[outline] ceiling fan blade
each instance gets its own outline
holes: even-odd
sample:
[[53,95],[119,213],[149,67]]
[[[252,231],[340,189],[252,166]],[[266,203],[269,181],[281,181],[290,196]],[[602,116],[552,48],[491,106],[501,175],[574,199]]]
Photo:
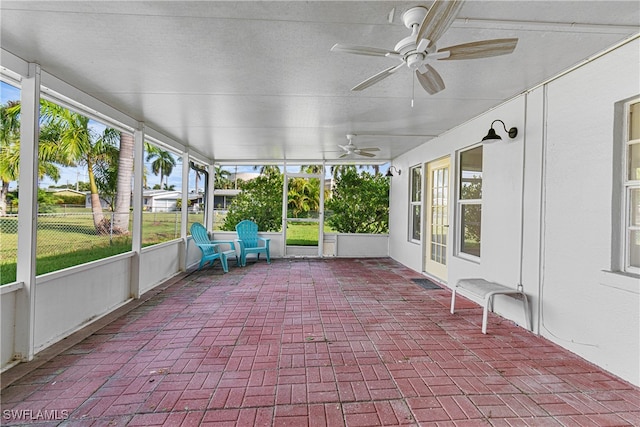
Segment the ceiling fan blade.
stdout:
[[442,60],[450,60],[473,59],[490,57],[509,54],[513,52],[518,42],[518,38],[507,38],[505,39],[496,39],[473,42],[452,46],[441,49],[439,49],[437,53],[449,51],[450,55]]
[[390,67],[375,75],[362,82],[351,89],[353,91],[359,91],[365,89],[382,80],[387,77],[388,77],[400,68],[404,66],[404,62],[400,64],[395,66]]
[[451,25],[454,21],[457,15],[464,4],[464,0],[457,0],[447,1],[435,0],[433,4],[429,9],[419,29],[417,36],[417,40],[424,38],[429,40],[429,46],[435,44]]
[[387,56],[387,54],[397,54],[397,52],[386,49],[377,48],[371,47],[337,43],[331,49],[331,51],[335,52],[355,54],[361,55],[372,56]]
[[350,154],[348,153],[344,153],[342,154],[337,158],[344,158],[348,156]]
[[358,150],[363,151],[380,151],[380,149],[376,147],[371,147],[373,148],[361,148]]
[[416,76],[418,80],[421,85],[428,93],[432,95],[437,93],[445,89],[445,85],[443,80],[439,73],[432,67],[427,64],[423,64],[416,72]]
[[362,150],[359,150],[355,152],[357,154],[366,157],[375,157],[375,154],[370,153],[361,151]]

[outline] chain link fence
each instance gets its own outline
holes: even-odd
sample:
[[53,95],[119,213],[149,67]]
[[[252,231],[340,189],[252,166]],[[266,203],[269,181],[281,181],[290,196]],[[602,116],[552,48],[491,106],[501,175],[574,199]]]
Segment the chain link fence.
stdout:
[[[122,213],[104,212],[101,219],[96,217],[94,222],[94,214],[90,212],[71,212],[66,208],[67,212],[47,213],[40,213],[37,218],[36,257],[38,266],[48,259],[53,259],[52,264],[43,271],[39,268],[39,274],[64,268],[131,250],[132,213],[128,212]],[[142,245],[148,246],[180,238],[182,214],[179,210],[171,212],[143,212],[142,229]],[[9,214],[0,218],[0,284],[11,283],[15,278],[15,265],[17,261],[18,231],[18,214]],[[187,229],[195,222],[204,223],[204,211],[188,213]],[[224,218],[224,212],[214,214],[216,222],[213,229],[219,229]],[[54,261],[56,257],[65,259],[59,262]],[[125,223],[125,227],[118,226],[118,223]],[[73,252],[73,257],[67,256]]]

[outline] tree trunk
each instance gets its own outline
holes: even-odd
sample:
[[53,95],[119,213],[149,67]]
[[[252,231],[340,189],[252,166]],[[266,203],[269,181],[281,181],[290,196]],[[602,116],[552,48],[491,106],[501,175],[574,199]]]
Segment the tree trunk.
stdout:
[[7,198],[9,186],[9,182],[7,181],[2,181],[2,185],[0,191],[0,216],[5,216],[7,213]]
[[87,160],[87,168],[90,188],[91,196],[91,205],[94,225],[98,235],[109,235],[110,227],[109,221],[104,217],[100,200],[99,193],[93,170],[93,163],[89,160]]
[[128,234],[129,218],[131,197],[133,170],[134,140],[133,135],[121,131],[120,138],[119,159],[118,168],[117,187],[115,209],[113,221],[113,227],[115,233],[122,234]]

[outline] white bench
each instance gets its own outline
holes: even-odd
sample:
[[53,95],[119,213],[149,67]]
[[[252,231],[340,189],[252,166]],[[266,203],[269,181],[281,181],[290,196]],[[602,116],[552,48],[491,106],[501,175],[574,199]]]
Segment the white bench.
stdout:
[[486,335],[488,314],[489,310],[493,312],[493,297],[496,295],[507,295],[519,298],[523,304],[525,315],[525,320],[527,324],[527,329],[532,330],[531,323],[528,300],[526,295],[520,285],[519,289],[515,289],[479,278],[460,279],[453,289],[451,303],[451,313],[454,314],[456,293],[460,293],[464,296],[471,295],[483,300],[484,307],[482,325],[482,333]]

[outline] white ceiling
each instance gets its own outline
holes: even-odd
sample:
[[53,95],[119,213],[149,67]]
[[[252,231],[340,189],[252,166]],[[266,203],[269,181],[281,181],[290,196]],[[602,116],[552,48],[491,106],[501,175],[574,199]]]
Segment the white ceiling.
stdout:
[[[464,61],[439,61],[433,64],[446,82],[446,89],[435,95],[426,95],[407,68],[361,92],[350,92],[350,88],[395,63],[394,59],[329,52],[336,42],[393,49],[397,41],[411,34],[399,19],[402,11],[417,5],[429,6],[432,2],[357,1],[275,2],[116,1],[0,1],[1,47],[26,61],[39,63],[42,69],[208,157],[223,161],[336,159],[340,154],[337,144],[346,144],[346,133],[355,133],[358,147],[381,147],[376,160],[393,158],[560,73],[624,39],[640,30],[640,1],[466,1],[455,22],[438,42],[438,48],[485,39],[518,37],[520,41],[512,55]],[[387,19],[393,7],[396,15],[392,24]]]

